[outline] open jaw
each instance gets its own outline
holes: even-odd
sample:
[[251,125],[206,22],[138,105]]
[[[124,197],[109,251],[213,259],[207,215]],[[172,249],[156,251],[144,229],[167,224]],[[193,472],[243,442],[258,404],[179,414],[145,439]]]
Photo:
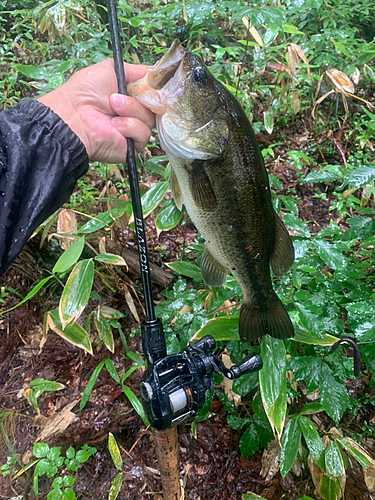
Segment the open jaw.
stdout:
[[171,97],[175,97],[183,91],[184,70],[183,65],[185,54],[185,50],[180,46],[179,42],[175,40],[166,54],[151,68],[148,71],[144,78],[135,82],[128,84],[127,89],[129,93],[145,106],[155,113],[161,115],[165,114],[167,103],[167,99]]

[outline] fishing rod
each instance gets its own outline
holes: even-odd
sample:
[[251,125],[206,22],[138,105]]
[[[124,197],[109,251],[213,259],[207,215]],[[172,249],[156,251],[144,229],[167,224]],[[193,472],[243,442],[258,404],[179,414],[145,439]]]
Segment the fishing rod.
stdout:
[[[253,352],[247,356],[238,364],[227,369],[219,358],[213,354],[216,348],[216,343],[213,337],[208,335],[196,342],[191,342],[182,352],[167,355],[166,342],[161,320],[155,317],[147,245],[135,158],[134,143],[131,138],[127,138],[127,153],[126,160],[134,217],[140,267],[145,303],[145,320],[141,323],[142,346],[147,362],[147,369],[142,378],[140,388],[142,405],[149,422],[153,429],[155,449],[161,475],[164,496],[164,500],[178,500],[182,498],[181,492],[178,453],[177,425],[187,418],[195,416],[204,405],[207,389],[213,389],[213,373],[221,374],[232,380],[248,373],[260,370],[263,364],[260,356]],[[116,77],[120,94],[127,95],[121,45],[115,0],[107,0],[108,14]]]

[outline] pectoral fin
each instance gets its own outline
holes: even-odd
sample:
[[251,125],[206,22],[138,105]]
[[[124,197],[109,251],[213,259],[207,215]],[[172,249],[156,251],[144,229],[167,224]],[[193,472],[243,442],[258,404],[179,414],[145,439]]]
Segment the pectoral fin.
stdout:
[[208,212],[212,212],[216,210],[217,206],[217,200],[210,180],[202,164],[202,160],[194,160],[188,169],[189,179],[189,185],[192,196],[197,207]]
[[218,287],[223,286],[226,280],[227,274],[227,269],[219,263],[205,245],[202,255],[200,264],[202,276],[204,281],[207,286]]
[[271,256],[270,262],[273,273],[278,277],[286,273],[293,263],[294,261],[294,250],[291,239],[289,235],[285,226],[276,213],[275,214],[275,245],[274,250]]
[[182,210],[183,200],[181,191],[177,177],[172,167],[171,169],[170,180],[170,184],[171,190],[175,203],[177,207],[180,211]]

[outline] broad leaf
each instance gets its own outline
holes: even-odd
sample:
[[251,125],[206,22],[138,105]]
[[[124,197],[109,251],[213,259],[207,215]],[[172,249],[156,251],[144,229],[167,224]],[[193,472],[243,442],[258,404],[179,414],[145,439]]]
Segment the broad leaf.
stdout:
[[153,210],[158,206],[166,193],[169,187],[169,181],[161,181],[155,185],[150,188],[142,198],[142,202],[143,216],[145,217]]
[[349,438],[344,438],[336,437],[336,439],[340,444],[361,466],[365,468],[371,466],[369,465],[375,466],[375,460],[357,443],[353,439]]
[[40,80],[42,79],[47,80],[48,74],[49,76],[49,71],[47,68],[37,67],[30,65],[15,65],[14,68],[21,73],[27,77],[36,80]]
[[80,316],[90,297],[94,276],[94,264],[92,259],[86,259],[77,263],[73,269],[66,283],[60,299],[59,310],[59,315],[63,330],[67,324],[76,319]]
[[121,471],[123,466],[123,462],[119,448],[115,439],[112,433],[110,431],[108,438],[108,451],[109,451],[114,464],[117,469]]
[[94,217],[81,227],[76,233],[81,233],[88,234],[103,228],[107,225],[112,224],[116,218],[120,217],[124,214],[126,210],[127,202],[118,202],[115,207],[108,211],[100,214]]
[[183,212],[178,209],[173,199],[171,199],[166,201],[160,210],[156,218],[155,223],[158,230],[165,231],[174,228],[180,221],[182,217]]
[[238,326],[239,316],[224,316],[214,318],[209,321],[196,333],[195,337],[199,339],[207,335],[212,335],[216,341],[224,341],[239,340]]
[[321,483],[320,494],[323,500],[340,500],[341,495],[340,494],[340,484],[337,478],[333,477],[331,478],[326,475],[323,475]]
[[197,265],[191,262],[183,261],[178,261],[171,263],[166,263],[172,270],[181,275],[187,276],[196,280],[197,281],[201,282],[203,281],[200,269]]
[[290,419],[286,427],[283,435],[281,451],[280,460],[280,472],[283,478],[288,473],[297,457],[299,447],[301,439],[301,431],[298,420],[299,417],[295,416]]
[[324,472],[325,470],[325,464],[324,457],[325,449],[321,439],[317,430],[311,421],[307,417],[303,416],[299,416],[298,421],[300,427],[308,448],[313,458],[317,464]]
[[326,471],[329,476],[335,476],[339,478],[345,475],[345,470],[340,449],[335,441],[331,441],[328,445],[325,452],[325,463]]
[[102,340],[107,348],[114,354],[114,340],[111,327],[110,325],[110,321],[103,316],[100,311],[99,307],[94,317],[94,322],[99,335]]
[[366,184],[372,183],[375,178],[375,167],[368,164],[358,167],[350,173],[348,180],[349,184],[354,187],[360,187]]
[[292,214],[285,214],[283,218],[283,221],[285,225],[293,231],[299,233],[303,236],[309,239],[311,235],[310,232],[308,225],[298,217]]
[[101,371],[105,363],[105,360],[104,360],[98,364],[89,379],[85,389],[82,395],[79,410],[81,412],[85,406],[89,398],[94,386]]
[[126,260],[125,262],[124,258],[118,255],[107,253],[101,253],[95,257],[95,260],[107,264],[123,266],[127,267]]
[[118,473],[114,479],[110,489],[108,500],[115,500],[117,497],[121,489],[122,483],[123,473],[121,472],[119,473]]
[[260,445],[258,432],[254,424],[252,422],[243,434],[240,440],[240,447],[242,457],[247,457],[252,455],[258,451]]
[[141,418],[144,424],[147,426],[149,425],[145,414],[142,406],[140,402],[130,388],[124,385],[123,386],[123,391],[129,400],[131,404]]
[[90,354],[93,355],[91,343],[89,337],[87,333],[81,326],[76,323],[68,324],[63,331],[62,325],[59,318],[58,309],[56,309],[47,313],[46,324],[46,329],[50,328],[53,331],[60,336],[74,345],[84,350]]
[[314,241],[315,248],[318,254],[321,258],[331,269],[336,270],[341,270],[345,268],[347,264],[347,259],[334,245],[327,242],[323,240],[318,240],[318,239]]
[[63,273],[65,272],[76,263],[80,256],[83,250],[85,242],[84,238],[81,238],[67,248],[59,258],[52,270],[53,273]]
[[280,440],[285,421],[286,411],[286,352],[284,342],[266,335],[262,340],[260,355],[263,361],[263,367],[259,373],[260,390],[264,408],[272,428]]

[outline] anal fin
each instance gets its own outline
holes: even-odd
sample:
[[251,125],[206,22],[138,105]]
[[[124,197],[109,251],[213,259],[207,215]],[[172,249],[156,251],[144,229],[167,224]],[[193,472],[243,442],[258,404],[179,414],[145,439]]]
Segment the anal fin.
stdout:
[[287,230],[284,224],[275,212],[275,243],[274,250],[271,256],[270,263],[272,270],[276,277],[284,275],[292,265],[294,261],[294,250],[292,242]]
[[201,261],[200,265],[203,279],[206,285],[214,287],[219,287],[223,286],[226,280],[227,274],[227,269],[219,263],[206,246],[205,247],[202,254]]
[[171,168],[170,181],[170,185],[173,198],[177,207],[180,211],[182,210],[183,200],[181,191],[179,183],[176,175],[173,169],[174,168]]
[[202,160],[194,160],[188,169],[189,179],[189,185],[192,196],[197,207],[203,210],[211,212],[215,211],[217,207],[217,200],[210,180],[202,164]]

